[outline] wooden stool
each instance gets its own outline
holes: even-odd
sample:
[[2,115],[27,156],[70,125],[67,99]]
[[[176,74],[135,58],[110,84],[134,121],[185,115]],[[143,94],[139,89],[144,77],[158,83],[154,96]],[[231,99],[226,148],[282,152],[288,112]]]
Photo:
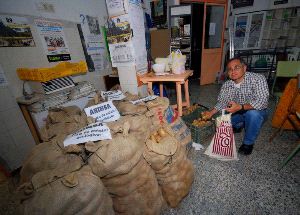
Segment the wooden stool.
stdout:
[[[179,116],[182,116],[182,110],[183,106],[190,107],[189,89],[188,86],[188,77],[192,75],[193,71],[189,70],[182,74],[170,74],[162,76],[155,75],[154,73],[148,73],[140,77],[140,81],[148,85],[148,91],[152,91],[152,83],[155,82],[159,82],[160,94],[161,98],[163,95],[163,82],[175,82],[176,85],[177,103],[176,105],[172,105],[177,108]],[[185,96],[185,100],[183,103],[182,98],[181,85],[184,84]]]

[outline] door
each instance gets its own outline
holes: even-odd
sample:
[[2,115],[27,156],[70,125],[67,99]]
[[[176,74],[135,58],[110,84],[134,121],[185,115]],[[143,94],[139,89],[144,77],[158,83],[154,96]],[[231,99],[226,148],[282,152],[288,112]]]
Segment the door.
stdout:
[[204,18],[204,28],[202,44],[202,59],[201,70],[200,85],[209,84],[214,83],[216,79],[218,72],[220,72],[222,60],[223,42],[224,32],[224,28],[226,17],[225,13],[226,5],[224,4],[209,4],[205,3]]

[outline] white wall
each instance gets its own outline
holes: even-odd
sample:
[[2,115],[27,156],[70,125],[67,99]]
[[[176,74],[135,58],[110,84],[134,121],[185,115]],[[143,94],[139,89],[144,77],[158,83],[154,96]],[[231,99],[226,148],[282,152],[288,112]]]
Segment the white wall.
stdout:
[[[0,87],[0,164],[9,170],[13,170],[21,166],[24,159],[30,150],[35,144],[28,127],[16,102],[16,97],[22,96],[22,82],[17,76],[16,69],[20,67],[28,67],[32,68],[43,67],[52,67],[57,63],[49,63],[43,49],[41,40],[37,32],[34,22],[34,18],[45,18],[60,21],[64,26],[64,32],[71,56],[71,62],[77,62],[85,59],[76,23],[80,23],[80,14],[88,15],[98,17],[99,24],[103,25],[107,16],[106,5],[104,0],[46,0],[43,1],[54,5],[54,13],[49,13],[37,10],[36,5],[37,0],[0,0],[0,14],[22,16],[28,18],[32,33],[36,46],[34,47],[0,47],[0,65],[3,69],[8,81],[9,86]],[[90,72],[86,75],[75,76],[76,81],[87,80],[94,83],[95,87],[101,90],[105,88],[103,79],[103,75],[111,73],[110,69],[98,73]]]
[[[104,25],[107,15],[106,5],[104,0],[66,0],[62,1],[58,0],[43,1],[54,5],[54,13],[48,13],[37,9],[36,3],[41,2],[36,0],[12,0],[8,1],[0,1],[0,14],[6,14],[10,15],[23,16],[28,18],[29,22],[36,46],[34,47],[0,47],[0,61],[4,71],[8,79],[12,93],[16,97],[22,96],[22,82],[17,76],[16,69],[20,67],[28,67],[32,68],[45,67],[52,67],[57,63],[49,63],[44,52],[41,41],[34,24],[34,19],[39,17],[51,19],[59,21],[64,24],[64,31],[66,38],[66,42],[69,48],[71,56],[71,62],[77,62],[85,59],[76,25],[76,23],[80,23],[80,14],[88,15],[98,17],[99,23],[100,25]],[[112,73],[110,68],[100,72],[93,72],[86,75],[77,76],[74,81],[81,81],[86,80],[94,83],[95,87],[100,90],[105,89],[103,78],[103,75]]]

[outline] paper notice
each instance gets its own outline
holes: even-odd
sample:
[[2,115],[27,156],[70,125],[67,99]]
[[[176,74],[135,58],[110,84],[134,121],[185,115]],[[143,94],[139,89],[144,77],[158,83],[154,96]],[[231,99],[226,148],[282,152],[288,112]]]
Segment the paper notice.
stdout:
[[210,23],[209,30],[209,35],[211,36],[215,35],[216,27],[216,23]]
[[143,102],[145,102],[153,100],[157,98],[159,96],[153,95],[145,97],[144,98],[132,101],[130,102],[135,105],[136,104]]
[[84,110],[87,116],[90,116],[94,118],[98,122],[109,122],[118,120],[120,118],[120,114],[117,109],[113,104],[112,101],[107,101],[109,102],[106,102],[96,105],[86,108]]
[[64,141],[64,145],[65,147],[69,145],[76,144],[84,143],[90,141],[96,141],[103,140],[112,139],[111,135],[110,130],[106,124],[105,123],[101,123],[97,122],[99,123],[94,123],[87,126],[81,129],[75,133],[67,136],[67,137]]
[[101,91],[101,96],[103,99],[107,99],[109,101],[117,100],[121,100],[125,98],[125,96],[122,91],[118,90],[116,91]]

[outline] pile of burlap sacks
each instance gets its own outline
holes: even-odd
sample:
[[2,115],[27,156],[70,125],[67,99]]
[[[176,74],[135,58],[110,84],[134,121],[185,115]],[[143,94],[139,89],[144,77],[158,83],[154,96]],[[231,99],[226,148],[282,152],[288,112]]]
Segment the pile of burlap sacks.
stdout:
[[[189,192],[193,181],[194,173],[193,164],[187,157],[187,144],[191,142],[191,133],[179,116],[174,122],[167,122],[165,114],[170,108],[168,99],[159,97],[149,102],[133,105],[130,101],[138,98],[132,95],[128,95],[123,101],[113,101],[121,115],[119,120],[107,123],[112,135],[112,139],[86,143],[64,147],[63,142],[66,136],[95,121],[91,118],[87,117],[83,111],[76,107],[59,108],[50,110],[45,126],[42,130],[41,135],[44,142],[35,147],[25,161],[20,174],[21,185],[19,189],[22,194],[21,209],[23,214],[155,214],[159,214],[167,204],[172,207],[176,207]],[[94,99],[90,100],[87,106],[91,106],[102,102],[97,94]]]

